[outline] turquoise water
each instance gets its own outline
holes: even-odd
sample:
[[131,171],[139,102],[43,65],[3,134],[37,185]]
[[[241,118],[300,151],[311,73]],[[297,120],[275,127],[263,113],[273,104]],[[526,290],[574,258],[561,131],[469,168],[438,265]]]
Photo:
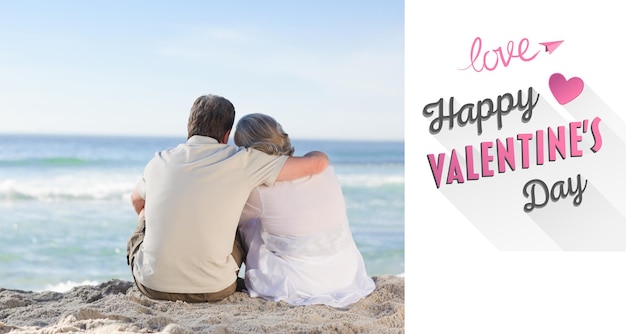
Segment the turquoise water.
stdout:
[[[77,284],[94,284],[114,278],[132,280],[126,261],[126,242],[136,224],[136,216],[130,204],[129,197],[147,162],[156,151],[178,145],[184,138],[58,136],[22,135],[0,135],[0,287],[27,290],[62,290]],[[399,274],[404,272],[404,144],[400,142],[361,142],[293,140],[297,155],[313,150],[322,150],[328,154],[343,187],[353,236],[364,257],[369,275]]]

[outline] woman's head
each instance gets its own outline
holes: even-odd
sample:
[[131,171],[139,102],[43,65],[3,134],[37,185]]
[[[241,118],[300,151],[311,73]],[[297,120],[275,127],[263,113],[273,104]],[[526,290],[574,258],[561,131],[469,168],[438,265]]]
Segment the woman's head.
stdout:
[[248,148],[253,148],[272,155],[292,155],[294,151],[287,133],[285,133],[281,125],[273,118],[264,114],[257,113],[244,116],[238,121],[234,137],[234,141],[237,146],[242,146]]

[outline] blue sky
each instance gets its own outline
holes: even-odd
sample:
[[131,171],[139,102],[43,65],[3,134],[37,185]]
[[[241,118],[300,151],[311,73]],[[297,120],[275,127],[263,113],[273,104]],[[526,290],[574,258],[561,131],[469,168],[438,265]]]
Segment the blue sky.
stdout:
[[118,1],[16,1],[3,3],[0,16],[0,133],[39,133],[153,135],[185,135],[189,108],[196,97],[209,93],[221,95],[234,102],[238,118],[247,113],[260,112],[274,116],[294,138],[403,140],[404,133],[404,1],[245,1],[234,2],[200,1]]

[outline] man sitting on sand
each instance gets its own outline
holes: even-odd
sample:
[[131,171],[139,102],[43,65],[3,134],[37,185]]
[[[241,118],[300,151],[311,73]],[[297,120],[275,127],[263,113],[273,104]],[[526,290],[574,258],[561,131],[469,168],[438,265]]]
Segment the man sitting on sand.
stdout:
[[221,299],[235,292],[238,287],[238,270],[245,256],[241,242],[236,231],[241,212],[252,189],[262,184],[271,185],[276,181],[291,180],[318,173],[324,170],[328,164],[328,156],[316,150],[301,157],[271,155],[252,149],[245,149],[227,145],[235,116],[235,109],[231,102],[220,96],[206,95],[197,98],[191,109],[188,124],[188,141],[176,147],[159,152],[147,164],[142,177],[131,197],[132,205],[139,216],[137,229],[128,241],[128,259],[136,285],[143,294],[150,298],[175,301],[202,302]]

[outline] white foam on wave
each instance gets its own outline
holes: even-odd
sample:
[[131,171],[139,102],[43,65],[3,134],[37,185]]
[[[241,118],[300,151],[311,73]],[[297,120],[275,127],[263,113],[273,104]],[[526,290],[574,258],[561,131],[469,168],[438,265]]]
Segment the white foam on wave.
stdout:
[[68,281],[55,284],[49,284],[41,291],[45,291],[62,292],[60,293],[66,292],[70,290],[75,287],[80,286],[87,285],[94,286],[98,284],[98,282],[89,280],[87,280],[80,282]]
[[21,179],[17,178],[0,180],[0,201],[25,200],[52,201],[69,200],[126,200],[136,185],[137,179],[131,175],[107,175],[103,173],[95,174],[60,175],[56,176]]
[[366,188],[378,187],[388,185],[399,185],[404,184],[405,180],[404,175],[391,175],[369,174],[354,174],[352,175],[338,175],[338,178],[342,186],[353,187],[368,187]]

